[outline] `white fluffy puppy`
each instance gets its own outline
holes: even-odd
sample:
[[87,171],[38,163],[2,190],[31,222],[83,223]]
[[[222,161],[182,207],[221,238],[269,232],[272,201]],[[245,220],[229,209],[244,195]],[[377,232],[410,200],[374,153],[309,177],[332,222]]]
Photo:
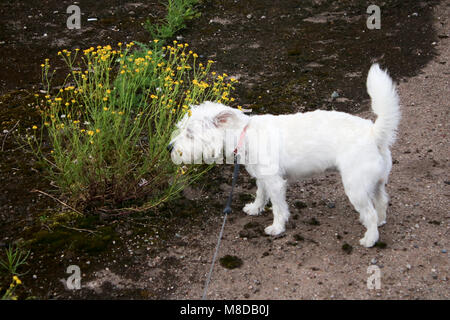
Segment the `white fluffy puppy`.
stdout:
[[375,122],[341,112],[319,110],[311,112],[288,115],[264,115],[248,116],[241,111],[216,103],[208,102],[192,107],[192,116],[187,116],[179,123],[177,132],[169,146],[173,160],[177,163],[188,163],[215,162],[221,163],[219,159],[224,156],[229,160],[235,150],[241,155],[247,170],[256,179],[257,189],[255,201],[248,204],[243,209],[248,215],[259,215],[270,199],[274,216],[273,224],[266,228],[265,232],[270,235],[277,235],[285,231],[285,224],[290,216],[286,196],[287,181],[295,181],[329,169],[336,169],[340,172],[345,192],[353,206],[360,213],[360,221],[367,229],[364,236],[360,241],[361,246],[372,247],[379,239],[378,227],[385,223],[388,198],[385,188],[392,164],[389,147],[394,142],[400,117],[399,101],[395,86],[387,73],[375,63],[370,69],[367,80],[367,89],[371,99],[373,112],[378,116]]

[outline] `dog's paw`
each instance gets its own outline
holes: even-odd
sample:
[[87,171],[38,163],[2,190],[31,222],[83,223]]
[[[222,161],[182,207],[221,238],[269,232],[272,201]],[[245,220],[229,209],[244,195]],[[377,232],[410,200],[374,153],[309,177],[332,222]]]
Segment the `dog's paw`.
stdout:
[[265,233],[268,235],[275,236],[279,235],[285,231],[285,228],[283,226],[279,225],[274,225],[274,224],[265,228]]
[[262,208],[261,208],[253,203],[248,203],[250,204],[246,204],[243,209],[244,212],[249,215],[258,215],[262,212]]
[[376,232],[366,232],[364,237],[359,241],[361,245],[367,248],[372,247],[373,247],[378,240],[379,236],[378,231]]

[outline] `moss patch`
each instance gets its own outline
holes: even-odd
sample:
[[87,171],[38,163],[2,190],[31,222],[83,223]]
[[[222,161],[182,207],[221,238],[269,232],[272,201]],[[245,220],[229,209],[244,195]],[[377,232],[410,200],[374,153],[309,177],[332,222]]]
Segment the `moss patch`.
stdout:
[[351,253],[353,249],[353,248],[350,244],[346,243],[345,242],[342,246],[342,249],[345,253],[350,254],[351,254]]
[[305,239],[304,237],[299,234],[295,234],[293,237],[295,241],[304,241]]
[[219,261],[222,267],[229,269],[233,269],[241,267],[243,264],[243,262],[239,257],[230,255],[226,255],[220,259]]
[[387,246],[387,244],[385,242],[379,241],[375,243],[374,247],[381,249],[385,249]]
[[311,219],[306,221],[306,223],[313,226],[316,226],[320,225],[320,222],[314,217],[312,218]]

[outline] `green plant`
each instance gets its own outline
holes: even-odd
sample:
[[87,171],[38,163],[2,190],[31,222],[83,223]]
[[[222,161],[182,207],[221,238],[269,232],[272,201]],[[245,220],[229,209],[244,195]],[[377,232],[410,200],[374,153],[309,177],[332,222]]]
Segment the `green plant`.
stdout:
[[[166,149],[174,126],[183,116],[190,114],[190,106],[206,100],[225,102],[232,102],[230,95],[235,80],[210,72],[213,60],[203,64],[198,61],[198,55],[189,49],[188,45],[174,41],[172,45],[162,46],[156,38],[148,48],[132,51],[133,42],[125,46],[119,43],[117,49],[107,46],[71,51],[64,50],[58,53],[67,65],[70,71],[63,86],[53,92],[50,86],[47,94],[38,96],[36,101],[42,117],[42,124],[32,126],[32,134],[28,134],[27,139],[36,155],[46,166],[49,176],[64,197],[77,207],[99,209],[105,212],[120,210],[146,210],[174,197],[187,185],[203,174],[209,167],[201,166],[180,167],[173,164]],[[49,74],[50,65],[47,59],[43,65],[44,74]]]
[[194,7],[200,0],[168,0],[166,5],[167,14],[165,18],[157,24],[153,24],[148,19],[145,24],[145,28],[149,31],[153,39],[158,39],[165,40],[173,37],[175,33],[182,29],[186,27],[185,21],[198,17],[200,13],[196,11]]
[[5,252],[6,259],[0,259],[0,266],[9,273],[14,276],[21,276],[27,273],[19,273],[18,270],[21,266],[26,264],[26,261],[31,251],[26,251],[19,247],[10,246]]

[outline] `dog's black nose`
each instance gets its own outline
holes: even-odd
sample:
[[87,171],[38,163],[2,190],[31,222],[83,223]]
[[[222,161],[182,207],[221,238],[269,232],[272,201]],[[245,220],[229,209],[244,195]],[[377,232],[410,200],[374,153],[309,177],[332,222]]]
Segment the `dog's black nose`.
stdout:
[[173,149],[173,144],[169,144],[167,147],[168,152],[171,152]]

